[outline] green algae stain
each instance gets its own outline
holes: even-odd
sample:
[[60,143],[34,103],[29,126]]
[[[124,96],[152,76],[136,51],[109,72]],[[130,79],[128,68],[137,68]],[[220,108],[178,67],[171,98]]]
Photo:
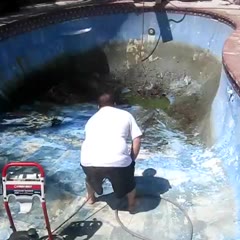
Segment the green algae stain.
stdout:
[[124,95],[124,99],[127,103],[127,104],[140,106],[147,109],[161,109],[165,111],[167,111],[170,104],[170,102],[168,98],[164,96],[152,97],[144,97],[137,95],[126,94]]

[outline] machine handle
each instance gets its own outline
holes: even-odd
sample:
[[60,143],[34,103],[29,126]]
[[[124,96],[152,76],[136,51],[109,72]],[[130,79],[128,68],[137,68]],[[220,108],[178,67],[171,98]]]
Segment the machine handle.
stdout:
[[6,177],[7,173],[7,170],[11,167],[37,167],[40,173],[41,178],[42,177],[45,177],[45,175],[43,167],[39,164],[35,162],[13,162],[6,164],[3,169],[2,172],[2,177]]

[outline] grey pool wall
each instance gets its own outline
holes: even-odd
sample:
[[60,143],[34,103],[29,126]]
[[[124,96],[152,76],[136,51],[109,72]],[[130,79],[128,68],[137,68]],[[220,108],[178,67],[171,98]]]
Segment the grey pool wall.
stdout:
[[[73,54],[91,49],[97,46],[101,46],[112,41],[127,41],[130,39],[142,39],[142,13],[119,13],[117,14],[85,17],[51,25],[5,39],[0,42],[0,94],[4,102],[8,102],[8,92],[18,84],[19,76],[23,74],[27,74],[36,69],[40,68],[61,54]],[[173,41],[190,45],[194,47],[199,47],[207,50],[220,59],[222,58],[222,51],[225,41],[234,30],[232,26],[208,17],[174,12],[163,13],[146,12],[144,16],[144,34],[147,38],[148,28],[154,28],[156,32],[156,39],[160,33],[163,41]],[[221,159],[236,195],[236,206],[239,206],[239,187],[240,183],[239,164],[240,139],[238,135],[240,131],[240,98],[232,86],[230,76],[226,73],[223,67],[219,87],[211,107],[211,127],[214,138],[214,148],[219,149]],[[22,59],[20,66],[16,59]],[[238,218],[240,213],[238,208]]]

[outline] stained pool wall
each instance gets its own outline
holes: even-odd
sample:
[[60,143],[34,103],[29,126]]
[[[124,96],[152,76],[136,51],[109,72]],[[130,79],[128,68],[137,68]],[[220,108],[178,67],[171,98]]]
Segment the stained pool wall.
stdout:
[[[233,189],[234,189],[237,213],[236,215],[237,217],[236,221],[239,221],[240,213],[240,193],[239,189],[240,181],[240,161],[239,157],[240,149],[240,137],[239,139],[240,131],[240,99],[238,94],[234,90],[225,71],[223,69],[222,73],[219,87],[215,98],[212,105],[211,116],[211,126],[215,139],[215,143],[213,147],[219,154],[218,158],[221,159],[230,183]],[[240,236],[240,231],[238,226],[237,232],[238,231],[237,235]]]
[[[161,35],[160,41],[166,42],[171,41],[182,43],[205,49],[221,59],[223,46],[226,39],[233,31],[231,27],[221,22],[208,18],[197,16],[174,13],[159,13],[147,12],[144,16],[144,28],[142,27],[142,14],[129,13],[127,14],[107,15],[92,17],[87,17],[53,25],[37,30],[13,37],[0,42],[0,93],[2,101],[8,101],[8,94],[16,86],[23,75],[29,73],[35,69],[39,68],[61,54],[75,54],[82,51],[114,41],[127,41],[130,39],[136,39],[141,40],[143,31],[145,40],[157,40],[160,33]],[[228,176],[235,190],[236,195],[237,206],[240,206],[238,202],[239,196],[238,189],[240,178],[239,172],[240,130],[240,99],[233,89],[227,76],[223,68],[218,91],[212,105],[211,118],[212,132],[213,130],[215,141],[214,148],[221,149],[221,156],[218,157],[223,161]],[[155,36],[148,36],[148,28],[154,28],[156,32]]]
[[[157,40],[160,33],[162,42],[167,42],[171,41],[183,43],[209,50],[213,54],[221,58],[223,43],[232,30],[229,26],[215,20],[198,16],[170,13],[162,13],[156,14],[152,12],[147,12],[144,16],[144,30],[142,25],[143,21],[142,14],[131,13],[127,14],[106,15],[93,17],[87,17],[58,24],[53,25],[37,30],[16,36],[0,42],[0,97],[7,102],[9,95],[21,81],[24,76],[36,69],[40,68],[58,56],[65,54],[74,54],[88,50],[94,47],[102,46],[112,41],[127,41],[130,39],[136,39],[141,40],[143,31],[145,40]],[[148,34],[148,28],[153,28],[156,32],[155,36],[151,37]],[[36,86],[41,83],[36,81]]]

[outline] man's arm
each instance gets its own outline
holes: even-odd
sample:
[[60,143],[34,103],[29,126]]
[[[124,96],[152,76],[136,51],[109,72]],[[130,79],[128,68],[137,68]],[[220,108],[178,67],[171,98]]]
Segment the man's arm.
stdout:
[[134,138],[132,142],[131,153],[131,157],[134,162],[137,157],[139,153],[141,145],[141,136]]
[[130,113],[130,133],[132,141],[131,151],[130,155],[133,161],[135,161],[139,153],[141,145],[141,138],[142,134],[141,130],[137,124],[135,119]]

